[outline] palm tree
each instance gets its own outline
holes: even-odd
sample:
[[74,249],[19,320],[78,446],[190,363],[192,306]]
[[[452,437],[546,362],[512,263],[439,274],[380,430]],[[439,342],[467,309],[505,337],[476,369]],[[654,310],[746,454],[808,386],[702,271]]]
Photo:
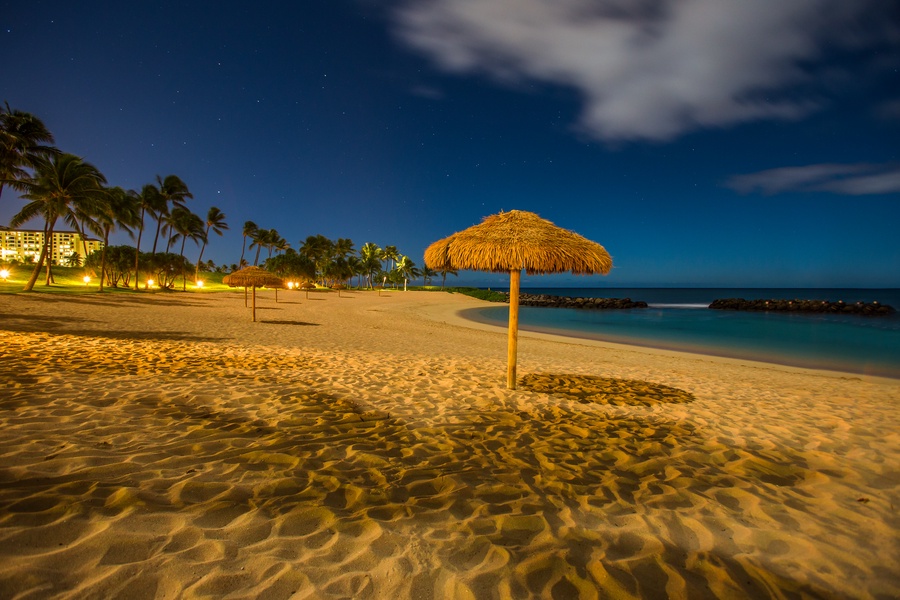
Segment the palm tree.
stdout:
[[252,241],[250,245],[250,248],[256,247],[256,253],[254,261],[254,266],[258,266],[259,255],[262,247],[267,246],[271,237],[271,230],[267,229],[256,229],[251,235]]
[[80,254],[76,251],[74,251],[62,259],[65,266],[70,267],[77,267],[81,266],[82,258]]
[[335,257],[328,262],[325,266],[325,270],[322,275],[333,284],[339,281],[347,281],[351,277],[353,273],[348,261],[348,260],[342,257]]
[[[110,199],[108,187],[105,194],[95,200],[88,203],[84,202],[80,202],[73,204],[72,215],[66,218],[68,224],[72,226],[79,235],[82,241],[84,258],[86,259],[88,254],[87,247],[87,230],[98,236],[103,236],[103,230],[100,222],[104,214],[109,213],[109,203]],[[80,261],[79,263],[74,266],[80,266]]]
[[355,252],[353,240],[345,238],[338,238],[336,242],[334,243],[332,253],[334,257],[346,258],[351,254]]
[[434,276],[436,276],[438,273],[429,267],[425,265],[420,271],[420,273],[423,278],[423,283],[426,287],[429,285]]
[[438,273],[442,276],[442,280],[441,289],[443,290],[445,286],[446,276],[449,274],[454,276],[458,276],[457,270],[453,269],[443,269]]
[[158,222],[161,214],[166,210],[166,200],[160,194],[158,189],[152,184],[148,184],[143,187],[139,196],[140,204],[140,219],[135,256],[135,291],[139,291],[139,260],[141,240],[144,227],[144,216],[148,211]]
[[10,227],[17,227],[35,217],[42,216],[45,221],[45,235],[41,253],[24,291],[32,291],[45,260],[48,266],[48,286],[50,281],[50,262],[48,258],[52,241],[53,228],[60,217],[74,219],[74,207],[80,205],[99,204],[104,198],[106,194],[102,186],[107,181],[95,166],[72,154],[58,154],[49,159],[38,159],[35,164],[35,172],[33,176],[21,182],[26,192],[21,197],[30,202],[10,220]]
[[396,246],[389,245],[385,247],[382,254],[382,258],[385,262],[390,261],[391,265],[390,269],[387,268],[387,264],[385,264],[385,271],[393,271],[394,267],[394,262],[400,257],[398,250]]
[[124,191],[120,186],[107,189],[108,198],[107,210],[99,215],[97,220],[102,230],[104,244],[101,253],[101,265],[99,291],[102,293],[106,271],[107,248],[109,244],[109,236],[112,230],[116,227],[123,229],[133,238],[132,229],[142,225],[142,219],[143,209],[141,196],[133,190]]
[[59,152],[56,148],[42,144],[55,142],[52,136],[40,119],[29,113],[13,109],[6,102],[5,109],[0,108],[0,197],[2,194],[4,185],[8,184],[15,189],[24,190],[28,189],[23,183],[29,176],[27,169],[33,169],[40,158],[49,158]]
[[316,265],[317,275],[323,275],[327,269],[328,264],[331,260],[333,254],[334,244],[331,240],[320,234],[313,236],[308,236],[305,241],[301,242],[299,253],[310,260]]
[[361,288],[362,275],[366,274],[363,261],[359,256],[351,255],[346,259],[352,276],[357,276],[357,289]]
[[375,272],[381,268],[381,263],[383,255],[383,250],[372,242],[367,242],[360,250],[360,255],[362,262],[361,268],[366,276],[369,288],[373,288],[372,277]]
[[[75,199],[69,204],[69,210],[60,215],[69,226],[76,231],[82,240],[83,248],[83,256],[79,256],[75,251],[75,258],[70,257],[69,266],[81,266],[82,260],[87,258],[87,238],[86,234],[88,230],[97,235],[103,235],[98,219],[103,213],[107,212],[109,199],[104,187],[98,193]],[[47,285],[53,282],[51,267],[52,262],[48,259],[47,268]]]
[[269,235],[267,247],[270,259],[273,251],[278,252],[283,252],[290,248],[290,246],[286,239],[281,236],[275,229],[271,229]]
[[396,266],[396,270],[405,280],[413,280],[418,277],[420,273],[415,264],[407,255],[399,255]]
[[258,226],[254,222],[250,221],[245,221],[242,232],[243,241],[242,244],[242,252],[241,257],[239,263],[239,268],[242,268],[244,265],[244,257],[246,242],[247,237],[251,237],[252,240],[254,235],[258,230]]
[[186,289],[186,279],[184,275],[184,250],[187,239],[190,239],[196,243],[200,241],[206,242],[206,235],[204,229],[204,222],[200,217],[183,206],[176,206],[171,212],[167,222],[170,229],[175,232],[170,241],[173,242],[181,240],[181,247],[180,252],[182,269],[183,287],[184,292]]
[[199,278],[200,266],[205,248],[208,243],[208,236],[211,229],[217,235],[222,236],[224,231],[230,228],[225,221],[225,214],[218,208],[213,206],[208,210],[206,222],[206,227],[203,242],[197,264],[195,279]]
[[300,278],[304,280],[312,281],[315,277],[315,265],[308,259],[289,247],[284,254],[277,255],[265,261],[264,265],[266,269],[279,275],[284,278]]
[[[176,207],[184,207],[185,200],[193,197],[187,186],[180,178],[175,175],[168,175],[164,179],[158,175],[156,177],[156,188],[162,200],[162,209],[156,213],[157,223],[157,228],[152,253],[155,254],[158,240],[161,230],[162,225],[166,222],[166,218],[171,210]],[[168,204],[172,205],[171,209]],[[172,241],[170,236],[169,242]]]

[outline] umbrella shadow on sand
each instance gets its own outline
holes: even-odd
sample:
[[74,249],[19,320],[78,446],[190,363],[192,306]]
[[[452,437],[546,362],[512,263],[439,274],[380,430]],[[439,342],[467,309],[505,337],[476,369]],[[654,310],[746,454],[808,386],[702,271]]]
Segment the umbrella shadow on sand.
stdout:
[[639,380],[633,380],[584,375],[543,373],[525,375],[521,381],[522,389],[570,398],[582,403],[637,406],[650,406],[658,404],[676,404],[693,402],[696,398],[691,393],[665,385]]
[[299,321],[281,320],[260,320],[261,323],[268,324],[282,325],[301,326],[319,326],[319,323],[312,323]]

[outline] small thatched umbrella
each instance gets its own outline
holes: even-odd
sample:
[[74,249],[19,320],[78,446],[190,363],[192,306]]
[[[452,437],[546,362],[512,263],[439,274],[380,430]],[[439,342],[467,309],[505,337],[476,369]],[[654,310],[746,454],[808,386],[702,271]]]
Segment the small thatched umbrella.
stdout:
[[283,280],[275,275],[262,268],[255,266],[250,266],[225,276],[223,279],[223,283],[231,287],[252,287],[252,320],[256,322],[256,300],[255,291],[257,287],[283,287]]
[[578,274],[607,274],[612,266],[612,260],[608,252],[600,245],[570,231],[561,228],[531,212],[513,210],[485,217],[482,223],[433,243],[426,250],[424,258],[426,266],[435,270],[473,270],[510,273],[510,286],[507,384],[509,389],[516,389],[516,367],[519,291],[522,268],[528,275],[567,272]]

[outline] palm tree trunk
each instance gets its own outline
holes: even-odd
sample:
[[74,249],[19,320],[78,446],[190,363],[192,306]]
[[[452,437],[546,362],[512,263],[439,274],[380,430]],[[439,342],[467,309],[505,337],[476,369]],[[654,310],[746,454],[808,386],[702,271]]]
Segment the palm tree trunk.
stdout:
[[104,234],[104,244],[103,248],[101,252],[101,268],[100,275],[99,292],[103,293],[104,287],[105,270],[106,256],[106,251],[108,244],[109,230],[105,229]]
[[206,232],[206,236],[200,252],[197,264],[195,275],[195,282],[199,277],[200,265],[201,265],[203,253],[208,242],[206,240],[208,239],[209,227],[207,227]]
[[[45,225],[45,237],[40,256],[26,285],[23,291],[32,291],[39,275],[44,261],[47,257],[49,250],[50,236],[47,235],[48,228],[52,234],[52,226],[48,227],[49,223]],[[53,221],[55,222],[55,217]]]
[[186,279],[184,269],[184,249],[187,237],[185,234],[182,238],[182,243],[180,255],[181,259],[180,264],[181,262],[181,267],[183,283],[183,291],[186,291]]
[[242,252],[238,266],[239,268],[243,268],[243,264],[245,251],[246,241],[247,236],[243,234],[242,248]]
[[136,246],[135,261],[135,291],[139,291],[139,256],[141,239],[144,226],[145,209],[142,206],[141,213],[141,222]]
[[[49,230],[45,228],[45,244],[47,245],[48,251],[46,258],[46,279],[45,286],[49,286],[53,283],[55,283],[52,271],[52,254],[53,240],[52,236],[53,232],[53,227],[49,227]],[[55,224],[55,218],[54,220],[54,226]]]
[[261,245],[258,244],[257,246],[257,250],[254,263],[254,267],[258,265],[258,260],[261,248]]
[[157,225],[152,252],[152,254],[156,254],[158,238],[159,238],[161,226],[161,215],[156,216],[157,221]]
[[[83,247],[83,252],[82,257],[84,266],[88,265],[87,264],[87,249],[86,238],[83,225],[76,220],[76,229],[81,229],[78,232],[81,238]],[[83,266],[79,264],[75,266]]]

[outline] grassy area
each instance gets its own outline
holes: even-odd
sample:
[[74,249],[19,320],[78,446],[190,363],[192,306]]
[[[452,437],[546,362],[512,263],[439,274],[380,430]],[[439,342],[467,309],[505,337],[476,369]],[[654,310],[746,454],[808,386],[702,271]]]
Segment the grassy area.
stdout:
[[[507,302],[507,296],[503,293],[480,288],[451,286],[443,288],[439,286],[408,286],[409,291],[427,291],[453,293],[457,293],[492,302]],[[403,292],[402,288],[385,288],[384,292],[396,291]]]
[[[53,270],[55,284],[45,286],[45,270],[41,272],[33,291],[37,293],[64,293],[69,294],[96,293],[100,290],[98,277],[93,277],[85,284],[84,279],[86,272],[83,267],[69,267],[55,266]],[[501,293],[473,287],[447,287],[443,289],[439,286],[408,286],[409,290],[458,293],[493,302],[506,302],[506,296]],[[223,284],[222,280],[226,274],[222,273],[205,272],[201,273],[202,287],[196,285],[189,276],[185,292],[192,293],[211,293],[235,290]],[[32,272],[32,267],[26,266],[5,267],[11,272],[6,280],[0,279],[0,293],[17,293],[22,291]],[[133,289],[104,287],[104,293],[133,293]],[[182,292],[182,280],[178,278],[171,292]],[[403,292],[402,288],[384,288],[382,292]],[[379,291],[375,290],[357,289],[352,287],[345,291],[350,292]],[[141,293],[148,293],[142,284]],[[157,288],[151,292],[166,292]],[[332,291],[324,288],[315,291]]]
[[[55,266],[52,270],[55,282],[49,286],[45,285],[46,275],[43,268],[33,291],[39,293],[97,293],[99,289],[99,279],[94,276],[86,283],[83,278],[89,273],[82,267],[69,267]],[[0,293],[17,293],[22,291],[31,275],[33,267],[27,266],[13,265],[4,268],[10,271],[7,279],[0,279]],[[208,273],[200,273],[204,285],[199,288],[189,276],[185,292],[206,293],[233,290],[222,283],[223,273]],[[133,292],[133,289],[119,288],[104,286],[104,292],[117,293],[124,293]],[[182,292],[182,282],[179,277],[176,281],[173,291]],[[153,292],[165,292],[157,287]],[[141,293],[147,293],[143,288]]]
[[449,287],[445,290],[451,293],[458,293],[477,298],[483,300],[493,302],[506,302],[508,297],[504,294],[499,292],[479,288],[465,287]]

